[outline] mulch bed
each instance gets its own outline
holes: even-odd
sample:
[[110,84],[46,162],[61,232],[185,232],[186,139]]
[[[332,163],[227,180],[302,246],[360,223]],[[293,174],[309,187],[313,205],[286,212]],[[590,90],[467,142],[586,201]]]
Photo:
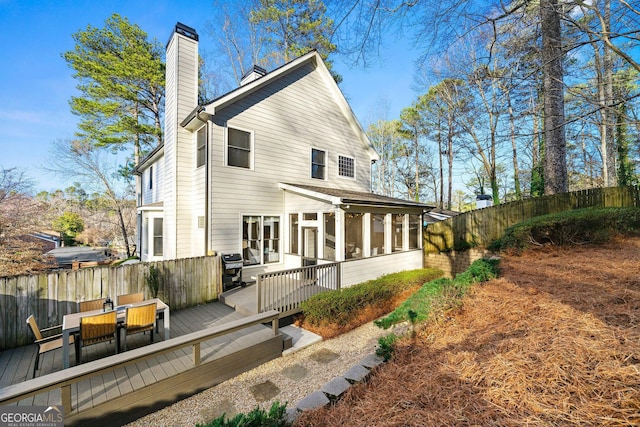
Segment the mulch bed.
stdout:
[[546,247],[526,252],[519,256],[506,256],[502,261],[500,278],[474,287],[460,308],[423,327],[415,338],[402,340],[393,360],[379,368],[367,383],[355,386],[334,406],[306,413],[297,420],[296,426],[397,426],[490,425],[511,426],[606,425],[615,426],[640,425],[640,237],[628,237],[603,245],[565,248]]

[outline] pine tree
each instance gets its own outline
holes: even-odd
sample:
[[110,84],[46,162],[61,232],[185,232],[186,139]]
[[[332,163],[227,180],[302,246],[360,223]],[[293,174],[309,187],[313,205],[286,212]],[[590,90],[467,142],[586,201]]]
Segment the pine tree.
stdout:
[[122,149],[127,145],[133,144],[136,157],[143,150],[152,148],[162,141],[161,117],[164,94],[164,64],[162,60],[162,47],[156,40],[150,41],[146,33],[136,25],[116,13],[107,19],[103,28],[89,27],[72,35],[76,43],[75,49],[64,53],[63,57],[75,72],[74,76],[79,82],[77,87],[81,94],[70,101],[72,112],[80,117],[78,136],[96,146],[110,146],[115,149]]

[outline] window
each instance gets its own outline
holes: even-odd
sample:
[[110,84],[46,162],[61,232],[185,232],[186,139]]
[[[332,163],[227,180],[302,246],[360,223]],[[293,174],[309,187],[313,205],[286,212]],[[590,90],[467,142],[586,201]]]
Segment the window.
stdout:
[[420,247],[421,225],[421,215],[411,214],[409,216],[409,249],[417,249]]
[[317,213],[303,213],[303,220],[308,221],[316,221],[317,219]]
[[280,248],[279,231],[280,217],[276,216],[243,216],[242,238],[243,258],[245,265],[255,265],[263,263],[274,263],[280,261]]
[[196,168],[200,167],[204,165],[206,160],[206,142],[207,138],[206,131],[208,127],[204,126],[197,131],[196,144]]
[[153,189],[153,166],[150,166],[149,171],[149,180],[148,178],[149,184],[149,188],[150,190]]
[[311,162],[311,177],[316,179],[320,179],[324,180],[326,175],[325,176],[326,162],[326,152],[322,150],[312,149]]
[[298,245],[298,236],[299,218],[297,213],[293,214],[290,214],[290,252],[294,254],[299,254]]
[[280,218],[275,216],[266,216],[263,220],[263,234],[264,238],[263,245],[263,263],[275,263],[280,261],[279,228]]
[[232,166],[250,169],[251,167],[251,133],[232,128],[228,128],[227,143],[227,165]]
[[370,218],[371,236],[371,256],[374,256],[384,254],[384,243],[385,221],[385,214],[371,214]]
[[392,232],[393,230],[392,239],[392,252],[403,251],[403,240],[404,218],[404,214],[392,214]]
[[163,218],[153,218],[153,256],[163,256]]
[[330,260],[335,260],[335,249],[336,245],[335,226],[335,213],[324,213],[324,247],[323,258]]
[[360,213],[345,213],[345,259],[359,258],[363,256],[363,218],[364,214]]
[[351,178],[355,178],[355,162],[354,158],[338,155],[338,172],[339,176]]

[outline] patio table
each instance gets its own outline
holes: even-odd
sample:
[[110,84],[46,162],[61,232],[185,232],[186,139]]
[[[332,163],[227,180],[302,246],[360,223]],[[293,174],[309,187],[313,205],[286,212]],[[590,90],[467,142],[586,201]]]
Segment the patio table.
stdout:
[[[101,313],[101,310],[88,311],[68,314],[63,317],[62,329],[63,341],[63,369],[69,368],[69,346],[70,336],[75,333],[79,332],[80,318],[84,316]],[[119,312],[117,313],[118,323],[124,322],[125,310],[126,307],[132,307],[145,304],[151,301],[156,301],[157,313],[164,313],[163,323],[164,337],[165,342],[170,338],[170,311],[169,306],[159,299],[155,298],[137,303],[128,304],[125,306],[120,306],[113,308]]]

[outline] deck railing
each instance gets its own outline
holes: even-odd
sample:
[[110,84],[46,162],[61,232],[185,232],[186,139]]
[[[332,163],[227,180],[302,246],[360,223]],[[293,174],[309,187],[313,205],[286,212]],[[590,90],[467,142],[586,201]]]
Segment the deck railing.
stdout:
[[279,315],[278,311],[269,311],[252,316],[209,328],[115,355],[89,363],[70,368],[0,389],[0,406],[1,406],[56,389],[60,389],[62,404],[65,414],[71,414],[73,409],[72,404],[71,386],[75,383],[167,353],[191,346],[193,357],[193,368],[201,365],[200,349],[201,343],[228,334],[256,325],[271,322],[274,336],[278,335],[279,324],[278,323]]
[[279,310],[281,318],[299,311],[300,303],[319,293],[341,288],[341,263],[329,263],[331,264],[316,265],[269,273],[257,274],[256,288],[257,296],[257,312],[260,313],[267,310]]

